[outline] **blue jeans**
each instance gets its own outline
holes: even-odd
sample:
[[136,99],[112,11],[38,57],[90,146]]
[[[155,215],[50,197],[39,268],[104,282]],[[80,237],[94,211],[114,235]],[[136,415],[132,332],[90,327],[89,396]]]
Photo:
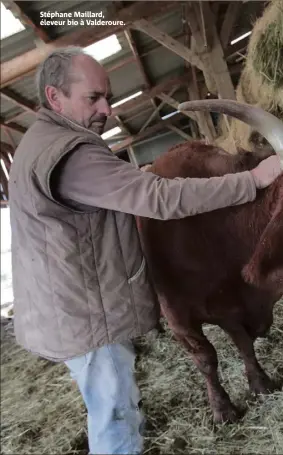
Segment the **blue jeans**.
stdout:
[[92,352],[65,362],[70,370],[72,378],[76,381],[81,393],[88,412],[88,437],[90,454],[141,454],[143,449],[143,430],[144,418],[142,412],[139,408],[140,394],[134,376],[135,351],[131,341],[118,344],[106,345]]

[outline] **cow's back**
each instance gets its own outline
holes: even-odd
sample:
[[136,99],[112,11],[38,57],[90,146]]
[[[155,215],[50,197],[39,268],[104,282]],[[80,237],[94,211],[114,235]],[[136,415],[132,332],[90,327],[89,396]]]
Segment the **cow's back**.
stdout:
[[[258,195],[257,201],[238,206],[229,207],[177,220],[163,221],[143,218],[139,220],[144,248],[147,259],[156,288],[159,294],[170,298],[181,299],[185,297],[192,301],[202,301],[215,298],[222,289],[225,294],[225,288],[239,288],[239,282],[243,283],[241,275],[242,269],[251,256],[268,221],[265,211],[261,209],[261,201],[265,196],[265,190]],[[238,172],[254,167],[256,163],[249,158],[245,164],[243,159],[238,162],[233,158],[222,156],[213,160],[213,154],[207,156],[206,149],[199,149],[199,143],[192,147],[188,144],[183,144],[172,149],[157,159],[149,170],[159,176],[168,178],[185,177],[209,177],[223,175],[227,173]]]

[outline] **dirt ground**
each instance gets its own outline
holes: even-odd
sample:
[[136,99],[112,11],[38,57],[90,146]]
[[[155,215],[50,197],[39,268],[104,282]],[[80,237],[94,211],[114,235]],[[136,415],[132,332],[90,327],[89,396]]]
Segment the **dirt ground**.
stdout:
[[[279,391],[268,396],[255,398],[249,394],[246,378],[243,373],[243,365],[234,346],[221,330],[212,326],[205,327],[205,332],[218,351],[220,377],[235,404],[245,408],[246,412],[242,420],[232,425],[213,425],[206,395],[204,381],[185,351],[175,341],[165,324],[166,331],[153,342],[149,340],[140,340],[138,344],[137,378],[142,394],[144,410],[147,417],[147,424],[145,442],[145,453],[149,455],[174,454],[188,453],[193,454],[282,454],[283,442],[283,392]],[[52,363],[35,357],[21,349],[14,343],[12,321],[1,321],[1,454],[52,454],[87,455],[86,414],[81,398],[64,365]],[[283,380],[283,300],[275,306],[273,327],[267,338],[256,340],[256,350],[260,363],[273,378]]]

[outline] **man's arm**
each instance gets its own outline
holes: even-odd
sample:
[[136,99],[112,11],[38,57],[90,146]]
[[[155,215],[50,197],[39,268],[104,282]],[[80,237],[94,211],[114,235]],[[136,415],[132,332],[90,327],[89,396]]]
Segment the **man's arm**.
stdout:
[[240,173],[227,175],[222,177],[202,178],[180,178],[172,179],[162,178],[149,172],[144,173],[112,154],[106,149],[83,144],[68,157],[61,169],[57,191],[62,200],[70,200],[80,204],[113,210],[140,216],[164,220],[181,218],[210,211],[228,206],[240,204],[254,200],[256,193],[256,186],[252,174],[248,171]]

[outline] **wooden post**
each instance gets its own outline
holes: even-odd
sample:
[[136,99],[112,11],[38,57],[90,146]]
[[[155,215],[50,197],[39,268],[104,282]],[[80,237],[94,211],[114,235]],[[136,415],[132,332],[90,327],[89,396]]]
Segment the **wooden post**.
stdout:
[[177,133],[178,134],[187,141],[191,141],[192,139],[192,137],[188,134],[179,128],[174,125],[168,124],[168,129],[170,129],[172,131]]
[[128,152],[129,158],[131,163],[137,168],[139,168],[138,162],[134,151],[133,147],[130,145],[127,150]]
[[[215,92],[215,87],[219,98],[236,99],[234,87],[231,78],[218,35],[214,21],[214,17],[207,2],[201,2],[199,3],[190,3],[188,9],[188,19],[189,23],[195,43],[196,50],[202,58],[204,69],[204,76],[208,74],[212,76],[213,82],[206,77],[205,78],[209,90],[213,93]],[[204,39],[207,30],[210,31],[211,40]],[[206,26],[201,26],[204,19]]]
[[[199,128],[202,135],[206,138],[208,142],[212,143],[214,139],[217,135],[213,124],[211,116],[209,112],[195,112],[196,117]],[[188,89],[190,100],[197,100],[201,99],[201,97],[198,86],[195,69],[192,66],[191,71],[192,77],[192,81]]]

